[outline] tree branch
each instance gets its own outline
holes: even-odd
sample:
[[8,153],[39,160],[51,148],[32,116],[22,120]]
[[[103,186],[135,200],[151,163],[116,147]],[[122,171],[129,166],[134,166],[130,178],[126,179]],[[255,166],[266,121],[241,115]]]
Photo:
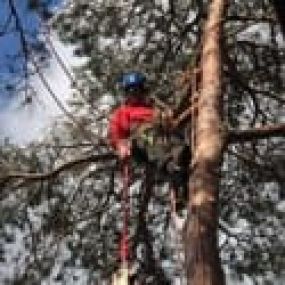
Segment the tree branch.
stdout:
[[264,139],[272,137],[285,137],[285,123],[281,123],[276,125],[264,126],[257,128],[245,130],[229,130],[228,133],[228,143],[235,143],[251,141],[259,139]]
[[96,154],[98,155],[92,154],[90,155],[85,157],[81,157],[62,164],[58,167],[49,172],[43,173],[30,172],[26,173],[16,172],[11,172],[4,176],[0,177],[0,187],[4,186],[9,182],[13,180],[16,180],[21,179],[25,181],[37,181],[46,180],[54,178],[62,172],[70,169],[81,164],[84,164],[94,162],[110,160],[115,158],[115,155],[111,153],[107,153],[103,154]]
[[277,21],[272,17],[265,17],[248,16],[232,15],[228,15],[225,17],[225,21],[232,21],[236,22],[236,21],[244,23],[245,22],[255,22],[253,23],[259,22],[274,23]]

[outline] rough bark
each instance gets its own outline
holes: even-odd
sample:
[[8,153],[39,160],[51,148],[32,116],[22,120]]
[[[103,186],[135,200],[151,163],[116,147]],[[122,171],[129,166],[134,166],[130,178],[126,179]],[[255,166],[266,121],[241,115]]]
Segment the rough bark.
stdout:
[[221,266],[217,241],[218,215],[218,204],[219,172],[224,142],[224,137],[222,129],[221,110],[222,99],[221,84],[221,67],[220,44],[222,20],[226,4],[226,0],[213,0],[209,6],[208,17],[205,24],[203,39],[201,69],[201,87],[198,105],[198,112],[194,132],[195,141],[192,168],[192,173],[189,184],[189,204],[188,206],[189,214],[186,225],[185,247],[186,253],[186,258],[187,284],[196,285],[220,285],[224,284],[224,278]]

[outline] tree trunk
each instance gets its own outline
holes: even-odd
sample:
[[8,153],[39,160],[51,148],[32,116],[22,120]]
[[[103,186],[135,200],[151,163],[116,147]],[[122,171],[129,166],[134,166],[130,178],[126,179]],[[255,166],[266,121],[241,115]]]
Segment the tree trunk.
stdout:
[[195,139],[193,154],[192,173],[189,183],[189,194],[188,217],[186,225],[185,246],[186,256],[187,285],[224,285],[224,277],[219,256],[217,233],[219,216],[218,212],[219,174],[224,142],[221,114],[222,97],[221,86],[221,67],[220,44],[222,21],[226,4],[226,0],[212,0],[209,9],[204,31],[201,64],[201,87],[198,104],[198,109],[195,126],[193,130]]

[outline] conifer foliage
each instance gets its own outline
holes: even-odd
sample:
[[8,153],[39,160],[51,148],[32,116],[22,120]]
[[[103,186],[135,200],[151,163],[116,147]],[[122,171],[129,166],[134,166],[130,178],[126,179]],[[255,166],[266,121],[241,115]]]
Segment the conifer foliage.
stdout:
[[[196,143],[190,162],[189,197],[177,219],[185,220],[183,228],[174,230],[167,180],[150,183],[144,168],[134,165],[131,189],[130,241],[131,247],[131,279],[134,284],[174,284],[180,280],[188,285],[224,284],[222,264],[232,279],[242,279],[245,275],[262,284],[274,284],[274,278],[281,275],[284,262],[282,257],[284,229],[284,154],[284,75],[285,44],[282,38],[282,30],[272,0],[228,1],[217,0],[207,1],[185,0],[164,1],[140,0],[102,1],[66,1],[64,8],[47,23],[60,34],[61,40],[76,45],[75,55],[86,58],[86,64],[69,75],[75,92],[70,101],[70,112],[64,121],[57,125],[45,144],[34,144],[24,149],[18,149],[6,143],[1,148],[1,254],[2,264],[9,263],[9,245],[21,237],[23,245],[13,263],[20,268],[10,279],[21,284],[38,284],[44,281],[74,284],[105,284],[119,267],[118,246],[121,227],[120,192],[122,186],[115,158],[108,147],[106,139],[106,125],[110,109],[121,101],[121,94],[117,87],[117,81],[121,73],[130,70],[141,70],[147,74],[152,97],[166,108],[171,107],[178,116],[197,100],[197,107],[181,126],[185,133],[185,141]],[[44,40],[50,52],[57,56],[48,35]],[[37,1],[30,1],[30,7],[42,13]]]

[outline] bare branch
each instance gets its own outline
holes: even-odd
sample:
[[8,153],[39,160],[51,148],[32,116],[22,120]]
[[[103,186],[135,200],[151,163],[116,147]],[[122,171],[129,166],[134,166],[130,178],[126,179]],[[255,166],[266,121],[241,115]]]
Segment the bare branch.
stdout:
[[18,180],[18,179],[26,181],[37,181],[46,180],[54,178],[58,175],[64,171],[69,170],[78,165],[83,164],[94,162],[110,160],[115,158],[114,154],[110,152],[111,153],[99,154],[92,154],[88,156],[78,158],[65,163],[64,163],[58,167],[49,172],[45,173],[40,173],[32,172],[28,173],[16,172],[11,172],[4,176],[0,177],[0,187],[2,187],[12,180]]
[[265,17],[247,16],[233,15],[229,15],[225,17],[225,21],[236,21],[244,23],[245,22],[255,22],[253,23],[259,22],[274,23],[277,21],[272,17]]
[[94,144],[90,143],[85,143],[71,144],[59,145],[53,144],[37,143],[39,144],[34,144],[31,146],[35,149],[42,148],[61,149],[66,149],[83,148],[89,148],[94,147]]
[[245,130],[230,130],[228,133],[228,143],[234,143],[251,141],[259,139],[264,139],[272,137],[285,137],[285,123],[279,123],[281,124],[266,126],[262,126],[262,127]]

